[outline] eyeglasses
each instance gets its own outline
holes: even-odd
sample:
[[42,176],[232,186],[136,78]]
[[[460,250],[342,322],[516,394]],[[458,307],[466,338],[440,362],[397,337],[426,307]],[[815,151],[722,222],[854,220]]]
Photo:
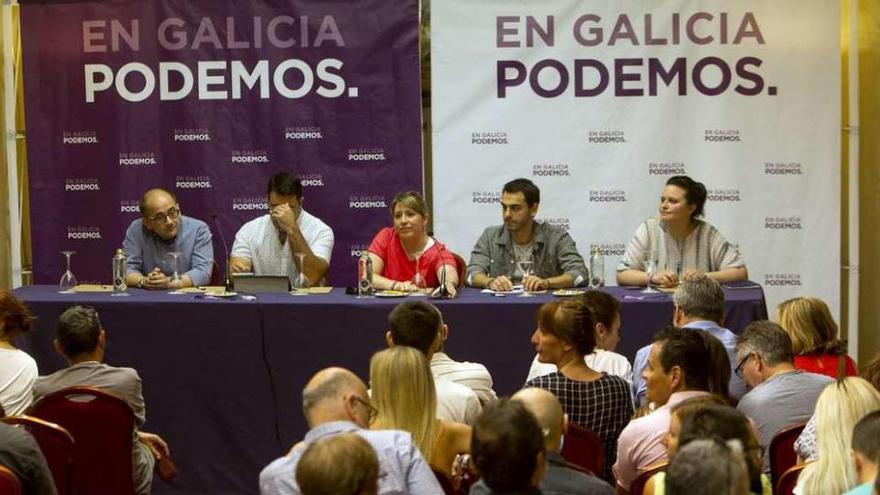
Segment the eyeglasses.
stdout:
[[352,395],[352,398],[357,402],[358,402],[367,408],[369,412],[369,421],[372,423],[378,415],[378,410],[368,401],[356,395]]
[[157,214],[152,217],[146,217],[150,220],[160,223],[164,223],[168,219],[176,220],[180,214],[181,210],[176,204],[166,212],[161,212]]
[[742,379],[744,376],[743,368],[746,363],[748,360],[752,355],[752,353],[749,353],[740,361],[734,372],[736,376]]

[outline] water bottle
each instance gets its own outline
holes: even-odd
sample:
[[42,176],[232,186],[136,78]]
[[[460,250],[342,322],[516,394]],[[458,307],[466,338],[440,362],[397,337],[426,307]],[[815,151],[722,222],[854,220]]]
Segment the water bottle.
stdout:
[[357,291],[358,297],[373,297],[374,293],[374,290],[372,282],[372,261],[368,251],[364,250],[361,255],[358,262],[358,289]]
[[114,293],[123,293],[127,291],[127,285],[125,280],[126,276],[126,257],[122,248],[117,249],[113,258],[112,267],[113,267],[112,271],[113,289]]
[[590,274],[590,287],[596,289],[594,288],[604,287],[605,283],[604,279],[605,271],[605,267],[604,256],[599,246],[593,246],[590,258],[590,264],[589,268]]

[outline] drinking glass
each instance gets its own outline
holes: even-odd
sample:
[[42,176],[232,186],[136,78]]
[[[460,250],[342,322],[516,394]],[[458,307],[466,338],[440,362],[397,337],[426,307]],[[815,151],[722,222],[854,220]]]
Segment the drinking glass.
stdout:
[[517,258],[516,262],[522,275],[521,283],[523,286],[523,292],[516,297],[534,297],[534,295],[525,289],[525,279],[532,275],[531,271],[533,264],[532,255],[527,255],[520,258]]
[[73,251],[63,251],[60,253],[66,257],[66,270],[62,276],[59,283],[59,293],[74,293],[73,289],[77,284],[77,280],[71,269],[71,256],[76,253]]
[[641,291],[643,293],[655,293],[660,292],[652,288],[651,281],[653,277],[656,273],[657,267],[657,263],[654,259],[650,259],[645,262],[646,273],[648,277],[646,288]]
[[420,291],[427,288],[427,283],[425,277],[421,274],[420,267],[420,256],[416,257],[415,264],[415,272],[411,281],[412,284]]
[[309,295],[307,290],[311,284],[308,278],[303,272],[303,266],[305,254],[303,253],[295,253],[298,260],[298,273],[293,282],[293,291],[291,291],[291,295],[302,296]]
[[[171,251],[165,255],[171,258],[170,266],[171,278],[171,283],[175,283],[180,281],[181,277],[179,273],[179,259],[182,253],[177,251]],[[180,289],[174,289],[168,293],[177,294],[181,294]]]

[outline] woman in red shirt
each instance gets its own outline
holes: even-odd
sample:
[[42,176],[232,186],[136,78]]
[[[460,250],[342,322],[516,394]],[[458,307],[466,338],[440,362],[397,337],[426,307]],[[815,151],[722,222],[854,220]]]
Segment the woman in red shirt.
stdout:
[[846,353],[846,342],[838,339],[838,328],[827,305],[820,299],[813,297],[799,297],[784,301],[777,306],[777,320],[791,338],[795,355],[795,368],[835,378],[858,375],[855,363]]
[[[453,255],[443,245],[427,235],[426,230],[429,215],[424,201],[420,194],[413,191],[397,194],[393,200],[391,206],[393,226],[384,228],[375,236],[369,248],[369,252],[373,265],[373,284],[375,288],[411,292],[432,289],[440,285],[440,280],[444,280],[448,293],[452,296],[456,296],[459,283],[457,264]],[[415,278],[417,264],[420,280]]]

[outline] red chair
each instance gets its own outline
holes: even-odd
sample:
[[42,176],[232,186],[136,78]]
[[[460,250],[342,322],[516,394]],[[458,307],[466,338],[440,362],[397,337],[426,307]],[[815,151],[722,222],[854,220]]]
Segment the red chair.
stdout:
[[778,483],[774,487],[774,495],[792,495],[797,483],[798,478],[801,472],[808,463],[803,464],[798,464],[788,469],[781,475]]
[[0,419],[4,423],[12,425],[20,425],[29,431],[38,444],[52,474],[58,495],[67,495],[72,493],[73,483],[73,468],[75,445],[73,436],[64,428],[56,424],[32,416],[12,416]]
[[465,286],[467,269],[467,264],[463,258],[463,257],[456,253],[450,251],[456,262],[457,266],[457,270],[459,281],[459,286],[461,287]]
[[660,462],[641,471],[632,483],[630,487],[629,495],[642,495],[647,482],[653,475],[666,470],[668,466],[668,462]]
[[22,485],[17,475],[12,471],[4,466],[0,466],[0,495],[22,495]]
[[604,467],[604,449],[603,444],[598,435],[588,428],[573,423],[569,423],[568,428],[565,434],[561,455],[570,463],[583,468],[602,478]]
[[134,495],[132,463],[132,450],[135,425],[133,412],[126,401],[107,392],[91,387],[76,386],[57,391],[42,398],[31,408],[31,415],[59,424],[68,430],[75,439],[73,492],[77,494],[100,495]]
[[780,430],[772,439],[768,451],[772,486],[777,485],[782,475],[789,469],[797,464],[797,456],[794,450],[794,443],[805,427],[805,424],[797,424]]

